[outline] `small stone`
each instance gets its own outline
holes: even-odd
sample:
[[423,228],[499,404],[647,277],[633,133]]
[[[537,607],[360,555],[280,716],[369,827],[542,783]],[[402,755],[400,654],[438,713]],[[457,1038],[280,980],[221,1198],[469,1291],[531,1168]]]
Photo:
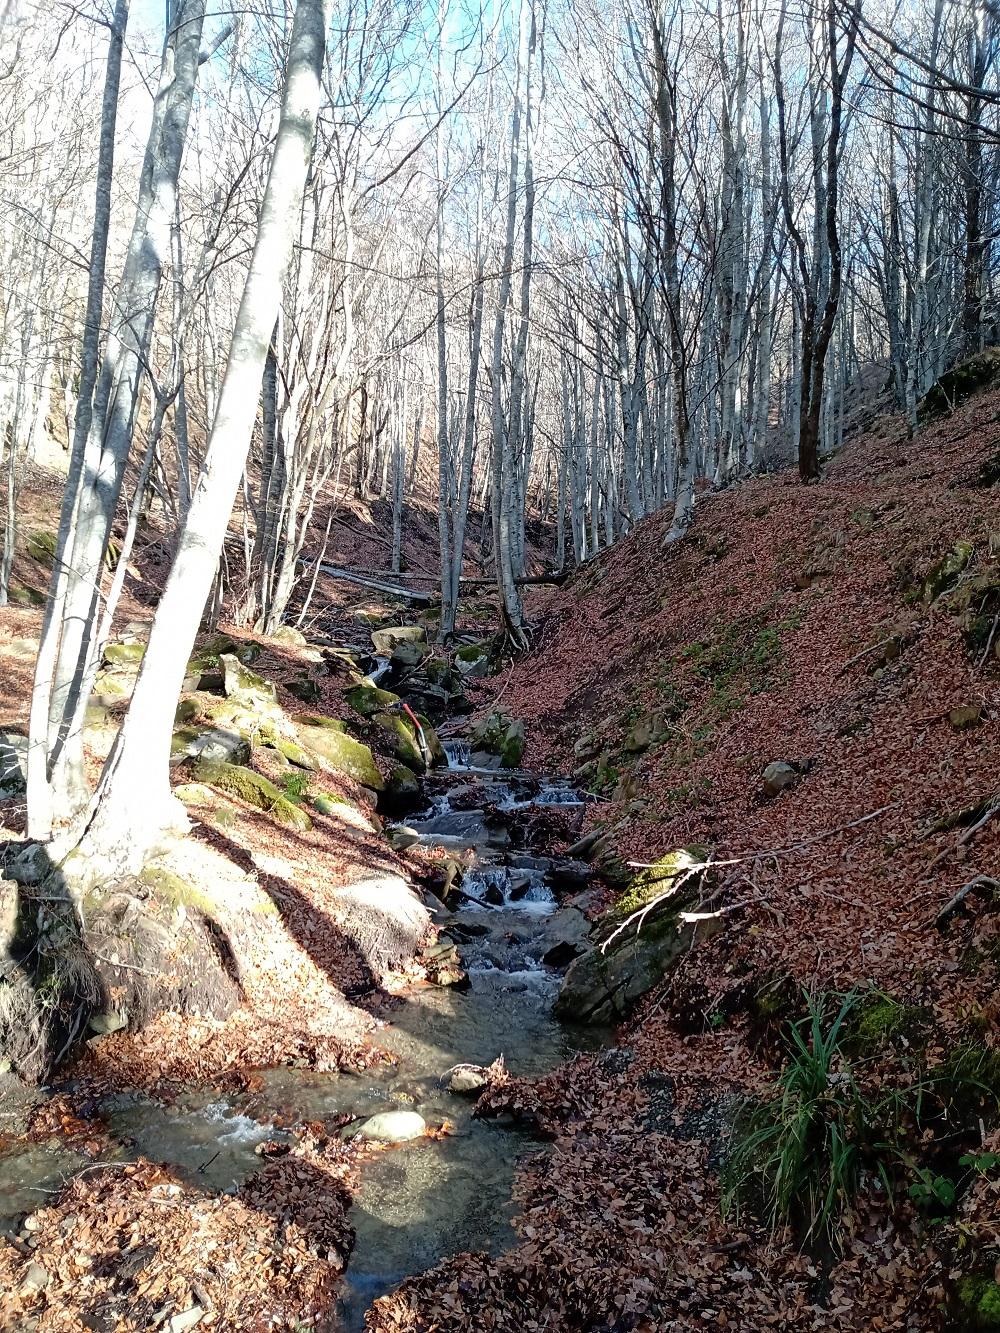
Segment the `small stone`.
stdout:
[[88,1023],[91,1031],[98,1035],[109,1035],[122,1030],[127,1027],[127,1018],[121,1011],[109,1011],[93,1015]]
[[195,1304],[186,1310],[179,1313],[171,1318],[169,1324],[170,1333],[183,1333],[200,1323],[205,1313],[204,1309],[201,1305]]
[[800,775],[799,769],[793,764],[787,761],[776,761],[767,765],[763,774],[763,788],[766,796],[773,798],[796,782]]
[[487,1070],[481,1066],[469,1064],[459,1064],[448,1071],[442,1076],[441,1083],[450,1092],[460,1095],[468,1095],[480,1093],[488,1084],[489,1078]]
[[29,1295],[45,1289],[51,1281],[51,1275],[37,1263],[33,1262],[28,1265],[25,1277],[20,1286],[20,1294]]
[[963,705],[951,709],[948,716],[951,725],[955,731],[963,731],[978,725],[982,716],[982,708],[978,705]]
[[356,1132],[357,1137],[384,1143],[399,1143],[415,1139],[424,1135],[426,1128],[426,1121],[418,1113],[411,1111],[389,1111],[379,1113],[363,1122]]

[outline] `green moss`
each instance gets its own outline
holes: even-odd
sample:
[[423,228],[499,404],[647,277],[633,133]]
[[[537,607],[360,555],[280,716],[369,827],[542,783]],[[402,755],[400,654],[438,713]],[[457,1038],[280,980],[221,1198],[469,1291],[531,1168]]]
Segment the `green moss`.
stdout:
[[489,655],[489,648],[488,644],[481,642],[461,646],[455,653],[456,658],[465,663],[475,663]]
[[338,813],[344,809],[353,809],[352,804],[344,797],[328,793],[318,793],[310,796],[310,803],[317,812],[323,815],[330,816]]
[[160,866],[150,865],[143,869],[138,880],[153,893],[155,897],[170,906],[180,905],[191,908],[211,916],[217,911],[218,905],[203,889],[190,883],[168,868]]
[[974,554],[974,544],[968,541],[960,540],[935,564],[923,582],[922,594],[924,602],[929,604],[945,592],[952,589],[969,564]]
[[273,740],[267,743],[291,763],[297,767],[307,771],[316,771],[320,766],[319,761],[303,746],[287,738],[275,735]]
[[115,643],[107,645],[104,651],[103,657],[106,664],[119,667],[138,667],[145,655],[146,647],[145,643]]
[[271,815],[280,823],[303,830],[312,827],[308,815],[284,796],[278,788],[265,777],[244,766],[212,761],[203,761],[195,768],[195,778]]
[[53,563],[57,547],[57,536],[54,532],[40,531],[35,531],[28,534],[26,545],[26,550],[28,557],[42,564],[50,567]]
[[921,1011],[915,1007],[903,1004],[886,994],[878,991],[872,991],[859,998],[852,1015],[851,1034],[863,1049],[879,1049],[900,1038],[914,1038],[922,1018]]
[[300,736],[305,746],[320,757],[332,770],[343,773],[372,790],[381,791],[384,787],[384,782],[368,747],[337,729],[322,726],[300,725]]
[[186,754],[189,748],[198,738],[201,733],[197,727],[180,726],[175,728],[171,742],[171,755],[176,756]]
[[989,1274],[976,1274],[962,1277],[957,1285],[957,1298],[966,1316],[974,1321],[970,1327],[981,1329],[1000,1328],[1000,1286]]
[[345,692],[344,698],[350,707],[361,716],[367,718],[401,703],[399,695],[364,682]]
[[188,723],[196,719],[199,715],[199,704],[197,700],[188,698],[189,699],[183,699],[179,702],[175,711],[175,723],[180,724]]
[[345,733],[347,729],[346,723],[341,720],[308,713],[300,713],[293,716],[292,720],[296,725],[323,729],[341,733]]
[[418,741],[415,729],[411,723],[401,715],[393,713],[378,713],[370,720],[383,734],[389,749],[395,758],[415,771],[423,772],[426,766],[423,754]]
[[636,875],[613,909],[616,917],[626,917],[641,910],[662,895],[669,892],[675,887],[679,889],[693,885],[694,876],[690,875],[680,882],[687,872],[702,860],[701,849],[686,849],[682,848],[669,853]]

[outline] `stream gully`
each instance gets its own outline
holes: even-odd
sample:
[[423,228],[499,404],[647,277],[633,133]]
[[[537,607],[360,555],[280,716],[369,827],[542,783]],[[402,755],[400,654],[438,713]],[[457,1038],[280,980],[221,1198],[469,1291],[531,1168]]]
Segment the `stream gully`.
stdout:
[[[513,1074],[540,1076],[599,1038],[591,1031],[565,1030],[550,1014],[562,971],[552,963],[554,921],[566,916],[549,885],[555,862],[510,851],[508,831],[489,819],[487,808],[529,812],[538,805],[581,805],[579,794],[557,783],[526,782],[494,769],[473,767],[469,744],[454,739],[445,743],[450,767],[427,778],[427,807],[407,824],[428,845],[457,850],[476,848],[477,862],[462,879],[455,911],[438,911],[435,922],[457,943],[471,986],[461,993],[447,987],[415,986],[402,993],[379,1040],[396,1064],[360,1075],[328,1074],[289,1068],[265,1071],[261,1088],[241,1099],[190,1091],[168,1107],[133,1094],[111,1097],[100,1110],[124,1160],[140,1155],[169,1164],[182,1179],[205,1191],[229,1191],[262,1166],[255,1149],[262,1140],[283,1138],[280,1126],[349,1112],[361,1118],[385,1110],[416,1110],[431,1127],[449,1121],[451,1134],[417,1139],[374,1154],[362,1167],[362,1182],[349,1217],[357,1236],[330,1329],[358,1333],[370,1303],[405,1279],[462,1250],[500,1251],[513,1241],[510,1198],[516,1158],[537,1146],[525,1134],[499,1122],[471,1118],[476,1098],[459,1096],[441,1087],[441,1076],[458,1063],[487,1065],[501,1054]],[[14,1231],[24,1213],[40,1206],[81,1166],[80,1157],[55,1142],[27,1145],[0,1156],[0,1230]],[[462,808],[453,808],[451,794],[459,788]]]

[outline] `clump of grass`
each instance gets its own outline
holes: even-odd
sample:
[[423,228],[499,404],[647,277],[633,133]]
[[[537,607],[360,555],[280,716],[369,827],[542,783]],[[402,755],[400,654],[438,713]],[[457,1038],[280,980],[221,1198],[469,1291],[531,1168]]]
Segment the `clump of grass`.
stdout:
[[891,1092],[873,1098],[860,1086],[845,1049],[849,1019],[857,1003],[856,995],[842,996],[832,1021],[826,1018],[829,1002],[822,997],[807,1000],[808,1016],[790,1026],[790,1057],[770,1097],[749,1106],[736,1123],[725,1169],[723,1203],[725,1211],[739,1213],[746,1205],[756,1205],[772,1228],[791,1226],[804,1241],[825,1240],[836,1248],[846,1226],[862,1172],[870,1168],[891,1194],[893,1168],[898,1160],[895,1142],[908,1111],[902,1093]]

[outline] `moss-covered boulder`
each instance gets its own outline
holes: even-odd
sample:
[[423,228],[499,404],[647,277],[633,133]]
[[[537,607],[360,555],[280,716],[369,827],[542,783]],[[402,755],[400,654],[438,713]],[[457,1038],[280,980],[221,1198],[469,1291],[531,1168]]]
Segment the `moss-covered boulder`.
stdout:
[[563,980],[554,1008],[556,1015],[567,1022],[577,1024],[604,1024],[614,1022],[627,1015],[639,1000],[663,978],[671,967],[692,945],[693,928],[670,916],[647,922],[638,933],[630,927],[609,944],[589,949],[571,962]]
[[404,764],[396,764],[387,775],[384,797],[385,808],[389,811],[401,811],[412,807],[420,799],[421,787],[419,780],[413,770]]
[[291,801],[268,779],[245,766],[205,760],[199,763],[194,774],[196,781],[204,783],[268,813],[280,823],[305,831],[313,826],[307,812]]
[[954,587],[972,559],[975,549],[973,543],[960,539],[953,546],[931,570],[923,584],[923,599],[928,605],[944,593]]
[[646,908],[658,899],[667,899],[675,895],[687,898],[693,896],[702,876],[703,853],[701,848],[680,848],[668,853],[633,877],[627,889],[618,900],[608,920],[617,923]]
[[345,774],[364,786],[376,791],[384,790],[384,781],[376,765],[370,748],[342,731],[331,727],[299,724],[299,734],[304,745],[322,761],[330,770]]
[[145,655],[146,649],[146,644],[139,642],[123,642],[108,644],[105,648],[103,654],[104,664],[114,668],[137,671]]
[[95,680],[92,697],[95,702],[106,709],[129,699],[135,686],[136,676],[132,673],[109,669],[99,672]]
[[491,651],[490,646],[487,642],[482,641],[464,645],[455,652],[455,668],[461,676],[475,679],[485,676],[489,673],[491,662]]
[[343,733],[347,731],[346,723],[342,720],[311,713],[300,713],[293,715],[292,720],[297,727],[313,727],[336,732]]
[[376,714],[371,719],[372,723],[381,733],[390,753],[403,764],[415,771],[421,773],[425,771],[427,766],[414,726],[405,716],[398,713],[385,712]]
[[171,753],[174,758],[193,758],[242,765],[248,763],[251,756],[251,744],[241,732],[219,727],[200,728],[189,725],[183,725],[175,728],[172,741]]
[[918,414],[923,419],[931,419],[948,413],[958,404],[974,393],[994,383],[1000,373],[1000,349],[988,349],[962,361],[943,374],[918,404]]
[[520,719],[510,723],[504,734],[499,751],[502,767],[509,769],[515,769],[520,768],[523,758],[526,743],[524,723]]
[[368,718],[400,704],[401,700],[398,695],[368,683],[362,683],[345,692],[344,698],[350,707],[362,717]]
[[26,552],[29,558],[39,563],[49,567],[53,564],[57,546],[57,535],[53,532],[37,530],[28,534],[26,542]]
[[224,690],[227,696],[242,695],[272,703],[276,701],[276,689],[274,685],[242,663],[234,653],[221,653],[218,658],[223,675]]

